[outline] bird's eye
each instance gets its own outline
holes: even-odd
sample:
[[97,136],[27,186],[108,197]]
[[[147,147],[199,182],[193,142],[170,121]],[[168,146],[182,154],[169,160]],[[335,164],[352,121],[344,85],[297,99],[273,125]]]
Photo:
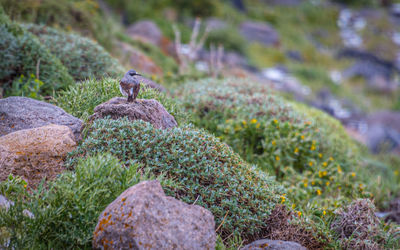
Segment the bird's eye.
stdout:
[[130,75],[133,76],[136,74],[134,72],[130,72]]

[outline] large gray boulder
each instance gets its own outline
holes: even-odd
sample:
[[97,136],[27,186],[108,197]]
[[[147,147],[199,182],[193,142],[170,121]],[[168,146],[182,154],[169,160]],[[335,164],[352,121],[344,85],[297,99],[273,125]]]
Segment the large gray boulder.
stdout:
[[9,97],[4,99],[0,99],[0,136],[2,136],[18,130],[35,128],[51,124],[64,125],[70,127],[73,133],[76,141],[80,140],[80,133],[82,125],[82,121],[79,119],[67,113],[62,109],[54,105],[44,102],[24,97]]
[[267,46],[278,45],[280,41],[279,35],[277,31],[269,25],[268,24],[263,22],[258,22],[246,21],[240,24],[240,34],[248,40],[254,42],[258,42],[262,44]]
[[160,181],[145,181],[133,186],[125,191],[102,212],[99,218],[98,223],[95,229],[92,243],[94,249],[191,249],[215,249],[216,238],[214,216],[206,209],[196,205],[189,205],[174,198],[166,196],[159,182]]
[[295,242],[287,241],[275,240],[261,239],[263,240],[258,240],[247,245],[242,248],[241,250],[259,250],[263,249],[274,250],[306,250],[306,248]]
[[90,120],[99,119],[109,117],[112,119],[118,119],[126,116],[130,120],[142,120],[151,123],[155,128],[164,129],[172,128],[177,126],[177,123],[172,115],[170,115],[166,109],[157,101],[153,99],[138,99],[134,102],[127,102],[126,98],[119,97],[115,97],[106,102],[95,107],[93,115],[89,117]]

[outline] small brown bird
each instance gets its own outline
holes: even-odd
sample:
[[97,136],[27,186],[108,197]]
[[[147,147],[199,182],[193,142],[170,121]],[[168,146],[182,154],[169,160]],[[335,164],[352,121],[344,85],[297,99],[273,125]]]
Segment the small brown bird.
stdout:
[[140,89],[140,83],[139,79],[135,76],[142,76],[135,71],[136,70],[130,69],[124,76],[120,81],[120,91],[124,96],[128,96],[127,102],[131,102],[135,101]]

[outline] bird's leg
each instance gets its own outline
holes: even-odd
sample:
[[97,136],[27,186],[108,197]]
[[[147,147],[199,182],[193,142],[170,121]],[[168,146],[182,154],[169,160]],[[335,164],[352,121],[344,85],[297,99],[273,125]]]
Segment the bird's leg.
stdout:
[[134,96],[133,100],[135,101],[140,90],[140,82],[136,87],[134,92]]
[[134,100],[132,95],[129,95],[127,101],[128,102],[133,102]]

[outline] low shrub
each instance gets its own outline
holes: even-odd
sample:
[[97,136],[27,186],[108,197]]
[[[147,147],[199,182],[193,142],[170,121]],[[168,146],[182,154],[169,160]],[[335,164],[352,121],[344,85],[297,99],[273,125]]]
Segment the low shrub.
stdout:
[[[116,96],[121,96],[119,88],[119,80],[110,78],[104,78],[98,80],[92,79],[70,86],[67,90],[59,92],[54,102],[58,106],[62,108],[67,112],[79,118],[85,119],[92,114],[95,107],[100,104],[107,101]],[[138,98],[155,99],[160,102],[169,113],[174,116],[179,125],[189,122],[190,118],[174,100],[166,96],[166,94],[142,85],[139,93]]]
[[214,215],[219,234],[224,238],[234,235],[248,241],[261,238],[268,227],[267,220],[268,216],[275,205],[280,202],[284,189],[277,184],[273,179],[245,162],[225,144],[207,133],[189,126],[167,130],[155,129],[151,124],[141,121],[130,122],[126,119],[114,120],[101,119],[94,121],[89,130],[90,131],[86,139],[72,155],[69,161],[69,166],[75,166],[78,157],[87,157],[106,150],[118,157],[124,164],[137,163],[143,164],[143,168],[158,176],[162,176],[171,183],[163,186],[166,194],[190,204],[195,203],[210,210]]
[[298,205],[313,204],[318,207],[327,206],[338,206],[345,200],[361,196],[369,196],[356,173],[359,154],[357,147],[346,134],[339,122],[317,110],[308,108],[299,104],[292,103],[273,93],[265,86],[243,80],[236,80],[230,79],[221,81],[210,79],[186,84],[182,90],[177,92],[188,112],[192,113],[195,124],[213,133],[228,144],[246,160],[257,165],[262,169],[274,175],[288,187],[288,197]]
[[245,54],[246,50],[246,41],[236,28],[232,27],[227,27],[229,28],[213,30],[209,33],[206,43],[206,48],[208,49],[212,43],[215,46],[222,45],[226,51],[234,51],[243,54]]
[[24,26],[27,30],[36,35],[39,39],[50,51],[54,55],[59,59],[68,70],[69,74],[77,81],[84,80],[91,77],[97,78],[106,77],[115,77],[122,76],[125,70],[123,68],[113,57],[94,41],[80,36],[79,35],[66,33],[46,26],[40,25],[29,24]]
[[343,249],[379,249],[383,247],[385,239],[390,239],[383,230],[381,226],[381,222],[375,214],[375,207],[372,202],[367,199],[359,199],[354,201],[346,207],[336,212],[337,216],[331,225],[332,229],[340,240]]
[[52,0],[22,0],[16,1],[0,0],[0,4],[4,7],[5,12],[10,16],[11,20],[26,23],[32,23],[60,28],[64,30],[74,30],[85,36],[88,36],[94,38],[104,47],[108,49],[112,49],[113,43],[112,34],[115,28],[115,23],[107,15],[103,14],[98,3],[92,0],[60,0],[56,1]]
[[9,21],[0,7],[0,17],[5,20],[0,26],[0,49],[2,52],[0,55],[0,80],[6,96],[10,95],[9,91],[12,86],[14,81],[18,81],[22,75],[27,76],[34,74],[36,78],[44,83],[39,94],[52,94],[53,91],[67,86],[73,83],[73,78],[69,75],[67,70],[57,58],[48,51],[46,47],[41,44],[37,38],[18,24]]
[[[104,153],[83,159],[79,159],[75,166],[74,172],[65,172],[57,179],[47,184],[47,188],[40,187],[36,190],[27,190],[23,180],[10,176],[8,180],[0,183],[0,193],[16,203],[7,210],[0,208],[0,228],[5,229],[9,238],[7,245],[10,249],[56,249],[91,248],[92,235],[99,216],[106,206],[118,197],[123,191],[141,181],[147,175],[138,173],[138,164],[126,164],[130,167],[122,167],[119,161],[109,154]],[[24,208],[32,212],[35,218],[30,218],[24,215]]]

